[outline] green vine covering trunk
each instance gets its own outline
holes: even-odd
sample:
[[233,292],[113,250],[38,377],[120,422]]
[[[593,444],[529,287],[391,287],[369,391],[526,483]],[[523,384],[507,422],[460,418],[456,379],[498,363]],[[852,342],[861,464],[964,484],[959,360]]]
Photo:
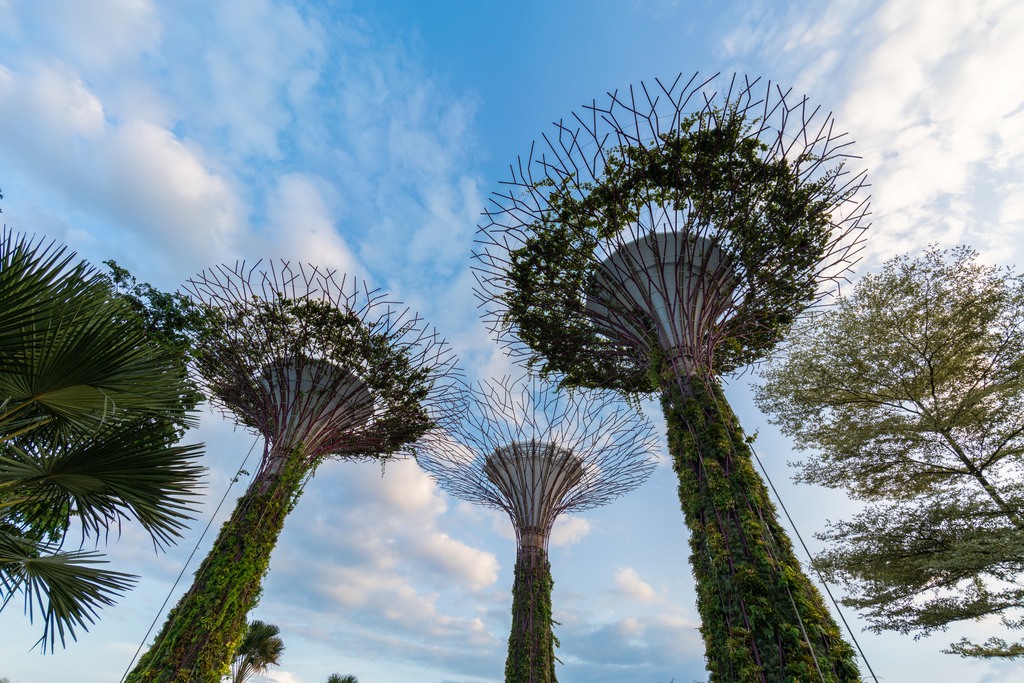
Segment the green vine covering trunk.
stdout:
[[513,588],[512,623],[505,674],[506,683],[556,683],[554,647],[558,645],[558,640],[554,635],[551,602],[553,583],[548,560],[544,551],[538,548],[525,548],[518,553],[515,569],[515,580]]
[[245,495],[240,497],[231,518],[223,525],[213,548],[197,571],[194,585],[169,614],[164,626],[151,647],[128,677],[126,683],[218,683],[228,668],[232,653],[245,632],[248,612],[256,606],[272,552],[287,515],[293,507],[300,492],[304,469],[293,463],[282,471],[261,475],[253,481]]
[[852,648],[844,641],[820,595],[802,571],[786,533],[776,520],[775,511],[761,477],[754,471],[751,450],[717,383],[710,389],[696,376],[684,389],[672,381],[661,399],[668,426],[668,441],[679,483],[679,495],[690,535],[691,562],[696,581],[710,683],[852,683],[861,680]]

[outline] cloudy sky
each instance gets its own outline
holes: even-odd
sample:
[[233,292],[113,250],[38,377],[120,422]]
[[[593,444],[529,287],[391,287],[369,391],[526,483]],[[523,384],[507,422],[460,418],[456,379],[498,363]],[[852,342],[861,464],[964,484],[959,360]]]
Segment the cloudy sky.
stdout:
[[[418,310],[454,344],[471,379],[503,374],[509,367],[478,319],[468,260],[479,215],[515,160],[554,122],[613,89],[684,73],[738,73],[765,77],[821,103],[855,139],[872,184],[873,225],[859,272],[869,271],[892,254],[969,243],[994,264],[1020,263],[1024,220],[1024,4],[1010,0],[833,0],[829,2],[634,0],[461,1],[111,0],[0,0],[0,207],[8,227],[64,242],[95,263],[112,258],[144,280],[171,290],[205,266],[268,257],[311,261],[368,279]],[[287,651],[267,680],[283,683],[321,683],[333,672],[356,674],[363,683],[482,683],[502,680],[515,544],[506,518],[444,495],[411,461],[386,468],[337,462],[322,467],[284,528],[255,618],[279,624]],[[560,520],[551,544],[562,683],[705,681],[685,534],[671,471],[664,463],[641,489],[609,506]],[[140,530],[129,526],[105,548],[118,569],[141,575],[139,586],[66,650],[44,656],[31,649],[40,632],[12,603],[0,615],[0,674],[18,683],[119,681],[170,591],[172,604],[187,587],[196,558],[172,593],[172,585],[255,439],[211,412],[190,439],[207,443],[208,484],[200,518],[178,547],[158,556]],[[846,614],[881,681],[1016,681],[1024,677],[1024,664],[967,662],[939,652],[962,635],[983,639],[1000,630],[995,623],[965,624],[927,639],[863,633],[855,613]],[[760,429],[759,451],[805,539],[855,508],[840,492],[793,486],[786,461],[798,458],[752,404],[748,373],[726,389],[748,432]],[[233,488],[197,552],[204,555],[245,481]]]

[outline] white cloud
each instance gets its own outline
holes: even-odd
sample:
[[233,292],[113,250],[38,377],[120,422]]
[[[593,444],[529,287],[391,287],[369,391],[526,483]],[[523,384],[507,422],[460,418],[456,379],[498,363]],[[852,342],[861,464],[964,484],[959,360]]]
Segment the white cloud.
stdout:
[[[440,528],[442,517],[449,510],[446,501],[434,482],[410,459],[389,464],[383,477],[377,464],[327,463],[309,486],[303,502],[320,512],[302,539],[330,552],[329,563],[351,563],[381,571],[428,573],[443,583],[458,582],[465,590],[476,591],[496,584],[499,565],[495,555],[472,547],[452,537]],[[331,485],[333,481],[333,492],[346,491],[345,505],[328,516],[323,511],[336,507],[325,496]]]
[[492,612],[508,614],[507,586],[494,591],[500,569],[496,556],[460,539],[449,530],[465,522],[471,528],[481,525],[480,509],[466,505],[448,506],[446,497],[412,460],[389,463],[382,478],[379,463],[325,462],[306,488],[275,549],[260,606],[252,616],[279,625],[284,633],[321,644],[348,657],[437,665],[484,672],[501,650],[507,633],[495,633]]
[[169,132],[149,123],[137,121],[113,129],[104,148],[108,170],[106,180],[98,189],[112,210],[127,225],[139,226],[144,237],[185,257],[201,252],[206,262],[227,258],[232,240],[240,226],[240,203],[224,179],[208,170],[196,152],[180,142]]
[[[689,665],[703,657],[704,647],[697,629],[699,624],[677,615],[659,614],[648,616],[625,616],[613,622],[596,625],[591,623],[566,625],[565,633],[558,635],[563,642],[562,655],[574,660],[580,680],[591,680],[586,665],[613,665],[629,669],[629,674],[619,677],[634,680],[648,678],[643,672],[653,667],[670,666],[674,668]],[[599,675],[608,673],[599,669],[592,672]]]
[[507,513],[503,511],[489,510],[485,511],[491,518],[491,531],[501,538],[512,541],[516,541],[516,536],[515,529]]
[[470,639],[469,645],[489,645],[493,639],[478,617],[456,617],[440,613],[437,604],[439,594],[424,594],[409,585],[408,577],[361,568],[324,566],[314,590],[325,600],[319,611],[354,615],[357,621],[373,626],[399,629],[418,638],[429,637],[461,637]]
[[636,570],[628,567],[621,567],[614,573],[614,579],[619,593],[630,599],[644,603],[660,602],[664,600],[650,585],[641,580]]
[[[1004,243],[1020,227],[1012,191],[991,192],[990,186],[1002,187],[1006,172],[1024,170],[1024,84],[1017,65],[1024,62],[1024,44],[1018,39],[1024,28],[1024,5],[1006,0],[938,0],[924,7],[914,0],[885,0],[871,4],[837,0],[813,10],[794,5],[778,18],[764,12],[752,14],[726,41],[734,52],[755,53],[787,71],[793,71],[797,87],[836,112],[837,122],[858,144],[851,150],[865,159],[851,162],[851,167],[867,167],[872,185],[874,226],[868,237],[869,267],[882,259],[938,241],[944,245],[966,242],[984,251],[1000,243],[1004,260],[1019,246]],[[841,61],[829,56],[843,54]]]
[[227,153],[239,158],[255,155],[276,159],[282,158],[278,137],[285,127],[295,125],[295,106],[304,102],[319,79],[324,57],[324,29],[314,18],[303,18],[293,5],[266,0],[229,0],[217,4],[214,10],[215,23],[212,27],[212,39],[205,43],[205,69],[200,76],[209,86],[209,99],[199,104],[203,127],[224,130],[227,135]]
[[0,66],[0,145],[37,179],[56,188],[72,205],[95,212],[112,221],[140,247],[166,258],[175,258],[194,267],[226,256],[230,242],[242,220],[243,207],[225,179],[207,168],[200,151],[179,142],[170,132],[146,121],[133,120],[115,124],[107,121],[101,100],[70,68],[39,67],[22,75]]
[[[273,253],[276,257],[336,269],[342,274],[366,280],[366,272],[337,229],[337,206],[341,203],[337,192],[331,184],[321,178],[299,173],[291,173],[278,178],[276,190],[269,195],[267,215],[270,223],[265,235],[270,243],[260,245],[268,254]],[[251,246],[246,250],[254,257],[261,257],[265,254],[255,254]]]
[[85,3],[74,0],[37,0],[23,3],[22,10],[31,13],[33,22],[46,22],[49,48],[69,59],[91,67],[108,67],[116,62],[136,58],[140,53],[156,49],[160,42],[160,24],[158,11],[152,0],[95,0]]
[[553,526],[550,539],[550,547],[564,547],[577,544],[591,532],[591,522],[586,518],[563,514],[557,518]]
[[97,97],[88,90],[80,78],[71,69],[59,65],[55,67],[39,66],[28,75],[18,74],[0,64],[0,139],[10,155],[14,154],[41,171],[67,153],[78,139],[102,136],[105,126],[103,106]]
[[255,676],[252,680],[256,683],[264,683],[268,682],[275,683],[302,683],[302,681],[294,674],[286,670],[280,670],[272,667],[264,674]]

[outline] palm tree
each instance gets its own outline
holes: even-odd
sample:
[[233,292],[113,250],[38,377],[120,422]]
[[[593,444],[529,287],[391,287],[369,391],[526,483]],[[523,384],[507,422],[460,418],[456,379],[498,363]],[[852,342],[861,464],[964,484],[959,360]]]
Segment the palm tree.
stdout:
[[281,632],[278,626],[257,620],[253,620],[247,623],[244,637],[236,649],[233,658],[231,668],[231,683],[243,683],[254,675],[264,673],[270,665],[279,666],[279,659],[285,648],[282,639],[277,635]]
[[358,683],[358,679],[354,675],[350,675],[342,676],[340,674],[334,673],[329,676],[326,683]]
[[42,647],[60,640],[95,621],[96,611],[132,585],[135,577],[95,566],[106,563],[97,552],[60,550],[73,516],[89,538],[134,517],[149,532],[157,549],[175,540],[192,511],[189,498],[202,470],[194,461],[201,446],[174,446],[183,428],[193,423],[194,393],[180,349],[153,344],[137,317],[111,290],[106,278],[83,262],[73,266],[74,255],[62,247],[46,246],[5,231],[0,237],[0,433],[0,610],[18,593],[22,593],[31,619],[37,607],[43,619]]

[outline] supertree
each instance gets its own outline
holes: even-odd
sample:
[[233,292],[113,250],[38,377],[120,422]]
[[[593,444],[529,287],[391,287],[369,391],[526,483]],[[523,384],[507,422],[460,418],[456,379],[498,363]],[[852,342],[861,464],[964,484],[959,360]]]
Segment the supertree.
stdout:
[[749,444],[721,390],[720,377],[764,358],[798,316],[837,288],[854,261],[868,215],[864,175],[845,170],[848,140],[834,130],[833,118],[775,86],[741,78],[694,78],[610,93],[605,104],[593,103],[543,137],[545,148],[514,165],[508,191],[496,194],[476,247],[478,289],[491,329],[513,354],[523,356],[543,374],[559,373],[565,386],[612,388],[631,396],[660,395],[690,543],[710,681],[859,681],[852,648],[846,643],[817,590],[805,576],[753,463]]
[[430,440],[417,449],[417,462],[446,490],[455,497],[506,512],[512,521],[517,540],[511,628],[505,674],[506,683],[547,683],[556,681],[551,599],[553,585],[547,548],[554,522],[560,513],[598,507],[640,486],[656,466],[650,457],[658,445],[649,422],[612,392],[588,390],[560,391],[552,384],[533,377],[514,380],[508,377],[464,389],[465,416],[442,437]]
[[264,437],[263,456],[252,480],[195,576],[194,583],[169,614],[160,635],[129,676],[128,681],[218,681],[245,630],[247,613],[256,605],[272,551],[288,513],[295,507],[302,487],[326,459],[389,459],[402,454],[419,439],[429,444],[430,432],[448,425],[448,411],[457,409],[455,357],[448,345],[429,326],[355,280],[316,267],[272,262],[211,268],[188,282],[187,291],[209,316],[195,370],[207,392],[228,418]]

